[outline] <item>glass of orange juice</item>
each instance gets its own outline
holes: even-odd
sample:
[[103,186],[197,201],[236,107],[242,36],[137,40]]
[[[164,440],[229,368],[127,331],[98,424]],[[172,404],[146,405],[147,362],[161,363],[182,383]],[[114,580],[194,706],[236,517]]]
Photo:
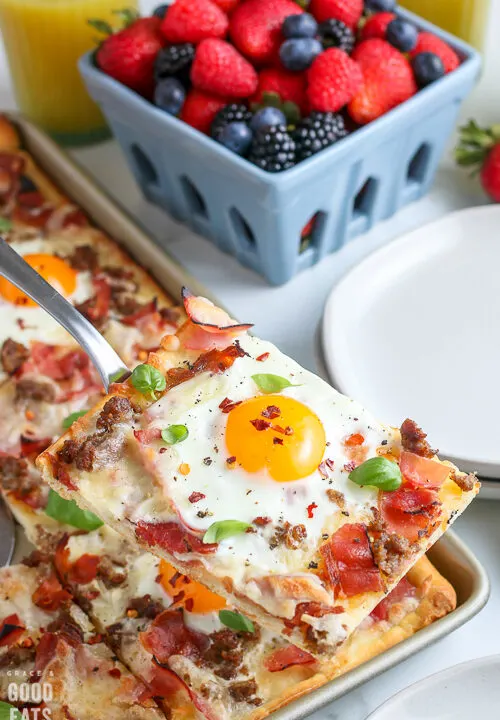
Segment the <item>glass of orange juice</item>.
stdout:
[[470,43],[481,51],[487,23],[490,0],[402,0],[400,5]]
[[22,113],[51,134],[61,143],[70,145],[83,144],[101,139],[109,134],[101,113],[88,94],[78,72],[77,61],[80,56],[95,47],[99,39],[95,28],[88,24],[89,19],[101,19],[112,25],[116,24],[117,14],[126,5],[133,8],[137,0],[58,0],[0,0],[0,25],[10,67],[17,104]]

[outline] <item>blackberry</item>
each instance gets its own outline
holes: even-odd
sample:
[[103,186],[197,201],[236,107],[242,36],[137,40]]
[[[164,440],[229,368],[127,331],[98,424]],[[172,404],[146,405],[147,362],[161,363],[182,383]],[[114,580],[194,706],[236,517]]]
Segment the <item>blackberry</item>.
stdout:
[[233,103],[226,106],[219,111],[212,122],[211,129],[211,134],[214,139],[219,140],[222,130],[228,125],[235,122],[248,124],[253,116],[251,112],[244,104]]
[[285,125],[275,125],[257,132],[254,137],[251,147],[248,160],[260,168],[269,172],[280,172],[288,169],[292,167],[296,164],[295,142],[288,133]]
[[336,47],[342,50],[348,54],[350,54],[354,48],[355,42],[355,35],[349,27],[339,20],[333,19],[328,19],[319,25],[318,34],[324,48]]
[[189,84],[189,75],[195,52],[195,46],[190,43],[183,43],[185,44],[173,45],[164,48],[159,51],[155,59],[154,72],[155,82],[170,77],[175,77],[187,87]]
[[297,126],[293,133],[293,138],[296,145],[296,154],[298,162],[302,161],[330,146],[347,135],[343,117],[338,114],[330,112],[323,113],[319,112],[312,112],[308,117],[303,119]]

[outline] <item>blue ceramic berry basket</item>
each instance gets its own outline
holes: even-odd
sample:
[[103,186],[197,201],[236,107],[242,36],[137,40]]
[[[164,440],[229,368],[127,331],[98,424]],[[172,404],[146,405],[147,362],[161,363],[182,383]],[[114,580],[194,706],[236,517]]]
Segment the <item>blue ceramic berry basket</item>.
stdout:
[[[79,65],[90,94],[99,105],[123,150],[145,197],[216,244],[222,251],[232,254],[244,265],[252,268],[274,285],[283,284],[299,272],[315,264],[405,205],[422,197],[432,184],[440,158],[455,124],[460,105],[474,85],[480,70],[480,56],[473,48],[408,12],[400,10],[398,14],[443,38],[457,51],[463,61],[459,68],[420,92],[410,100],[374,122],[356,131],[328,149],[282,173],[272,174],[261,170],[186,124],[160,110],[95,67],[90,53],[81,58]],[[300,232],[314,215],[316,219],[310,241],[304,249]]]

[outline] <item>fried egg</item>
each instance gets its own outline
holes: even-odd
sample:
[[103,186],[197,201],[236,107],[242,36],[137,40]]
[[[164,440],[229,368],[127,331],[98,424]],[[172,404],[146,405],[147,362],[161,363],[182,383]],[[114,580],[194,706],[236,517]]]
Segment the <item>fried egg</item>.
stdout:
[[[38,341],[50,344],[65,344],[74,342],[66,331],[44,310],[20,290],[2,276],[0,282],[0,311],[2,319],[2,340],[8,338],[28,346],[31,341]],[[11,247],[22,256],[35,270],[73,305],[81,303],[89,299],[93,293],[91,272],[85,271],[77,271],[65,260],[47,252],[47,245],[41,238],[11,243]]]
[[[298,567],[303,565],[306,556],[314,553],[324,533],[333,531],[329,524],[340,509],[348,513],[350,505],[368,516],[377,501],[377,489],[357,486],[348,479],[354,457],[371,457],[385,447],[389,449],[394,438],[390,429],[381,428],[359,404],[339,394],[322,380],[279,352],[274,346],[246,334],[239,342],[248,355],[239,359],[224,373],[198,376],[169,391],[143,415],[142,421],[149,437],[158,437],[158,431],[173,425],[184,425],[189,434],[183,441],[172,445],[156,440],[140,448],[147,465],[172,501],[185,526],[198,534],[203,533],[212,523],[232,519],[252,524],[256,518],[260,519],[258,533],[241,533],[220,542],[217,558],[232,573],[249,575],[290,570],[288,558],[278,549],[269,553],[271,535],[286,523],[304,527],[307,536],[293,555]],[[283,389],[267,394],[262,392],[253,376],[264,373],[277,376],[285,381]],[[343,497],[336,502],[326,493],[330,488]]]

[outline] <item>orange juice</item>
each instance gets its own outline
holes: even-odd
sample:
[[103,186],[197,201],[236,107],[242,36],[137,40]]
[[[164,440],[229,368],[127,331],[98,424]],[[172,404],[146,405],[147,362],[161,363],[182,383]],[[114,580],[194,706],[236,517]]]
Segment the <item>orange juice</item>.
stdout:
[[482,48],[487,21],[490,0],[402,0],[401,5],[411,11],[432,22],[442,28],[472,44],[478,49]]
[[116,25],[117,17],[112,11],[123,9],[124,5],[135,5],[127,0],[49,0],[0,0],[0,23],[18,105],[23,114],[62,141],[77,143],[102,136],[106,133],[104,120],[98,108],[90,98],[79,75],[77,64],[78,58],[95,46],[100,34],[87,23],[88,19],[99,18]]

